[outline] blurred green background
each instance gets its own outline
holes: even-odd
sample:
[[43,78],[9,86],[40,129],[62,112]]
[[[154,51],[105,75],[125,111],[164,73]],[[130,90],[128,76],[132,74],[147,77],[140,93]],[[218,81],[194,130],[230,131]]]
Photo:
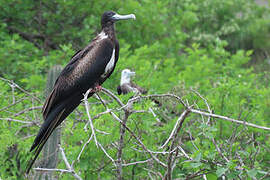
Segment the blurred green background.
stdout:
[[[35,125],[29,125],[6,120],[10,118],[25,121],[42,122],[40,109],[17,115],[15,114],[31,107],[41,106],[45,99],[44,95],[47,73],[54,65],[66,65],[74,53],[88,44],[100,30],[100,19],[103,11],[112,10],[120,14],[135,13],[136,21],[116,22],[117,35],[120,45],[120,57],[113,75],[104,83],[104,87],[116,92],[122,70],[128,68],[136,72],[135,82],[148,90],[148,94],[171,93],[177,94],[192,103],[196,102],[199,108],[206,109],[205,102],[189,91],[191,87],[207,99],[214,113],[264,126],[270,126],[270,22],[269,1],[239,0],[140,0],[136,1],[128,0],[99,1],[95,0],[57,0],[53,1],[29,0],[0,0],[0,76],[16,83],[21,87],[41,99],[40,103],[16,88],[14,92],[7,81],[0,80],[0,179],[23,179],[23,172],[28,151],[39,127]],[[184,122],[182,137],[191,132],[195,139],[182,142],[185,149],[196,162],[186,161],[185,157],[181,157],[173,174],[173,178],[187,178],[199,171],[206,174],[208,179],[218,179],[223,174],[229,179],[255,179],[266,178],[270,171],[270,133],[261,129],[248,128],[216,119],[211,127],[207,126],[198,115],[192,115]],[[154,150],[166,140],[183,107],[170,101],[164,101],[166,108],[156,108],[157,113],[164,125],[155,127],[156,120],[149,114],[140,114],[132,115],[128,124],[150,149]],[[116,179],[114,167],[101,150],[96,148],[94,142],[90,142],[82,155],[81,160],[74,167],[83,179]],[[84,123],[87,119],[83,107],[79,107],[78,112],[73,113],[64,123],[61,142],[70,161],[75,160],[84,142],[88,140],[90,132],[83,131]],[[99,133],[98,139],[105,146],[112,157],[116,157],[116,148],[110,148],[111,143],[119,139],[119,126],[108,114],[95,121],[95,128],[112,133],[108,136]],[[156,164],[152,165],[146,163],[138,165],[123,167],[124,179],[150,179],[151,171],[165,173],[164,169]],[[123,158],[126,163],[136,161],[145,160],[149,156],[133,150],[135,144],[129,143],[127,134]],[[213,136],[230,162],[224,162],[211,141]],[[105,110],[102,105],[91,105],[90,112],[94,115]],[[146,109],[151,106],[155,107],[151,101],[136,104],[135,109]],[[69,174],[54,173],[55,178],[68,179],[73,177]],[[60,158],[58,168],[66,168],[64,163]],[[126,102],[132,94],[119,97]],[[110,107],[115,107],[117,103],[112,103]],[[154,179],[160,179],[153,174]],[[198,149],[194,149],[193,142]]]

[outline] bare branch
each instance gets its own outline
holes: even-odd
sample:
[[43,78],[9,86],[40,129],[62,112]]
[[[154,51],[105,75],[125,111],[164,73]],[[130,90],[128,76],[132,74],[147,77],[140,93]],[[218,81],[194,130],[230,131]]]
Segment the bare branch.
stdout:
[[[190,108],[189,107],[185,110],[184,111],[179,118],[179,125],[176,126],[178,126],[176,131],[173,133],[172,142],[170,148],[170,152],[174,149],[177,139],[178,134],[186,117],[187,117],[190,112]],[[172,154],[171,152],[168,156],[167,165],[167,171],[164,177],[167,180],[171,180],[172,178],[172,174],[173,170],[172,163],[174,161],[173,156],[173,152]]]
[[67,159],[63,149],[60,145],[59,143],[59,149],[61,152],[61,154],[67,168],[68,168],[68,172],[72,174],[75,178],[75,179],[82,180],[82,179],[74,170],[69,163]]
[[178,148],[183,154],[187,159],[192,160],[192,159],[184,150],[181,146],[178,146]]
[[227,162],[229,162],[228,158],[225,156],[224,156],[219,147],[215,141],[215,139],[213,138],[211,139],[216,148],[216,149],[222,158]]
[[0,118],[0,120],[3,120],[17,122],[27,124],[35,124],[33,122],[27,121],[23,121],[15,119],[9,118]]
[[116,168],[118,166],[115,164],[115,160],[109,155],[100,143],[98,143],[99,146],[104,153],[113,163]]
[[[229,162],[228,158],[225,156],[224,155],[221,150],[217,143],[216,142],[215,138],[211,138],[212,143],[215,145],[216,149],[222,158],[227,162]],[[198,92],[192,89],[191,89],[192,91],[202,99],[203,99],[204,103],[206,104],[208,111],[208,112],[212,114],[212,110],[211,110],[209,105],[206,99]],[[209,115],[208,118],[209,116],[208,120],[207,125],[208,123],[209,122],[211,117]]]
[[124,117],[123,121],[122,119],[123,124],[120,128],[120,134],[119,145],[117,155],[118,163],[117,161],[118,173],[118,179],[122,179],[122,151],[124,146],[124,142],[125,128],[123,125],[126,125],[127,119],[128,121],[129,113],[130,112],[125,111]]
[[161,165],[164,167],[166,167],[166,165],[162,162],[154,155],[153,154],[152,152],[148,150],[141,140],[137,137],[133,131],[131,131],[131,129],[124,124],[123,123],[112,111],[111,114],[114,118],[116,120],[124,126],[127,130],[139,143],[143,149],[151,155],[151,157]]
[[80,161],[80,158],[86,146],[89,144],[93,137],[93,135],[92,133],[90,137],[83,146],[80,152],[75,161],[72,162],[71,167],[73,168],[75,163]]
[[33,168],[34,170],[39,171],[46,171],[44,172],[48,171],[47,172],[55,171],[65,173],[71,173],[71,171],[70,170],[62,169],[56,169],[42,168]]
[[162,179],[162,174],[159,172],[155,172],[152,170],[146,168],[142,168],[145,170],[149,172],[149,173],[153,173],[156,177],[159,177],[155,179]]
[[12,81],[4,78],[0,77],[0,79],[11,84],[15,87],[17,88],[29,96],[33,98],[39,102],[41,103],[41,100],[35,96],[34,96],[30,93],[22,88],[18,85]]
[[243,125],[252,127],[261,129],[266,130],[268,130],[269,132],[270,128],[262,126],[261,126],[254,124],[243,121],[238,120],[230,118],[225,116],[219,115],[214,114],[205,112],[198,110],[194,109],[190,109],[190,111],[194,113],[199,114],[206,116],[209,116],[215,118],[223,119],[227,121],[233,122],[238,124],[242,124]]
[[25,113],[26,112],[38,109],[42,109],[42,106],[36,106],[34,107],[30,107],[32,108],[25,109],[13,115],[15,117]]
[[[191,88],[191,91],[195,93],[197,95],[203,100],[207,107],[209,113],[212,113],[212,111],[210,107],[210,106],[207,101],[200,93],[196,91]],[[207,125],[210,121],[210,115],[207,122]]]
[[110,97],[117,101],[118,103],[121,107],[124,106],[123,102],[116,96],[110,91],[109,90],[102,87],[102,92],[103,92]]
[[188,110],[185,110],[180,116],[177,120],[177,122],[176,122],[174,127],[172,131],[171,132],[170,136],[169,137],[165,142],[160,148],[160,149],[165,147],[169,142],[172,138],[173,136],[174,135],[175,135],[176,128],[178,127],[180,123],[183,123],[183,121],[189,112]]
[[[10,83],[9,84],[12,90],[12,103],[15,103],[16,102],[15,97],[15,85]],[[12,82],[13,82],[13,81],[12,80]]]
[[149,108],[149,112],[152,113],[152,114],[157,121],[158,122],[160,123],[161,122],[155,113],[152,108]]
[[[105,114],[107,114],[111,112],[112,110],[111,109],[107,109],[107,110],[96,115],[91,119],[93,120],[98,119],[100,117]],[[85,125],[83,129],[86,131],[87,131],[87,127],[90,122],[88,121]],[[97,131],[98,131],[98,130],[97,129]]]
[[94,128],[91,117],[89,111],[89,104],[87,98],[92,89],[89,89],[84,95],[84,99],[83,99],[85,106],[86,111],[90,125],[94,139],[96,145],[98,148],[98,143],[96,137]]
[[198,148],[192,140],[192,136],[193,137],[190,131],[190,130],[187,131],[189,135],[189,137],[193,146],[197,151],[198,149]]
[[121,109],[127,108],[125,107],[129,105],[129,103],[134,102],[136,102],[140,100],[141,99],[146,99],[155,97],[166,98],[164,97],[169,97],[177,99],[184,107],[188,107],[180,97],[176,95],[172,94],[152,94],[154,95],[138,96],[137,96],[131,99],[129,99],[128,103],[120,108]]
[[151,161],[153,160],[151,159],[146,159],[148,160],[141,161],[131,162],[133,163],[122,164],[122,166],[126,166],[124,167],[132,165],[141,164]]
[[5,110],[17,104],[26,99],[28,98],[24,97],[22,98],[11,104],[10,104],[7,106],[0,109],[0,112]]
[[60,151],[66,166],[68,169],[71,169],[71,167],[66,157],[63,149],[60,145],[59,143],[59,149]]

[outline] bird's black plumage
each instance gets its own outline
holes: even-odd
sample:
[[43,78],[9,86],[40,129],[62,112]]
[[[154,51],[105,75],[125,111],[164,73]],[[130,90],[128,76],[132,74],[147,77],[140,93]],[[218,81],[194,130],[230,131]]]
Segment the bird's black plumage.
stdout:
[[[133,14],[122,16],[110,11],[103,13],[101,20],[102,31],[90,43],[90,44],[83,49],[79,51],[72,57],[70,61],[62,71],[56,81],[53,89],[47,98],[42,110],[43,114],[44,122],[37,135],[30,150],[30,151],[34,151],[34,156],[29,162],[27,169],[27,173],[28,173],[50,135],[53,131],[80,103],[83,98],[83,94],[89,89],[94,88],[101,85],[113,72],[119,56],[119,44],[116,38],[114,28],[114,21],[125,19],[135,19],[135,15]],[[88,97],[90,97],[95,93],[91,91]]]

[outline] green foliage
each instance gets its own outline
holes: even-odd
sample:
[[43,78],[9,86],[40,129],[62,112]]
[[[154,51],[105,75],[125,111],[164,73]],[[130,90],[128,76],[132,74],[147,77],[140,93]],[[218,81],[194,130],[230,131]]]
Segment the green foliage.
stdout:
[[[189,89],[191,88],[199,92],[208,102],[214,113],[260,125],[269,127],[270,81],[269,65],[270,43],[270,7],[259,6],[252,0],[159,0],[154,2],[149,0],[135,1],[90,1],[86,0],[74,1],[50,1],[42,2],[31,0],[0,0],[0,76],[13,81],[41,100],[40,102],[15,87],[11,83],[1,79],[0,103],[0,178],[5,179],[23,178],[22,174],[31,144],[42,120],[40,109],[30,110],[18,115],[18,113],[29,108],[41,106],[44,100],[44,93],[47,71],[56,64],[64,66],[78,49],[83,48],[100,31],[100,15],[106,10],[114,10],[120,14],[135,13],[137,20],[116,23],[117,36],[120,43],[120,57],[115,71],[103,86],[115,92],[120,79],[121,71],[126,68],[136,71],[136,83],[148,90],[148,94],[173,93],[180,96],[191,104],[196,103],[196,108],[207,109],[205,102]],[[184,149],[193,160],[180,156],[173,173],[173,178],[189,178],[196,173],[206,174],[207,179],[217,179],[224,175],[229,179],[258,179],[269,174],[270,148],[269,132],[238,125],[218,119],[210,119],[211,127],[199,115],[191,114],[185,121],[179,135]],[[150,113],[138,113],[130,115],[127,124],[151,151],[161,151],[157,148],[166,141],[184,107],[172,100],[161,100],[163,107],[158,107],[150,100],[139,102],[132,106],[137,110],[148,110],[151,106],[161,121],[161,126]],[[61,142],[70,163],[77,158],[83,145],[91,137],[91,129],[83,130],[88,119],[85,112],[85,108],[81,106],[64,122]],[[114,179],[116,171],[112,171],[113,164],[91,140],[81,155],[80,161],[75,163],[75,172],[79,172],[82,179]],[[99,130],[110,134],[97,133],[98,140],[115,160],[118,152],[114,145],[118,143],[120,125],[107,114],[95,119],[94,126]],[[150,174],[156,178],[154,171],[164,175],[166,170],[155,163],[144,163],[131,166],[123,167],[123,176],[129,179],[148,179]],[[146,160],[150,156],[133,149],[142,150],[133,140],[129,133],[126,133],[122,159],[127,163]],[[105,111],[104,106],[95,99],[89,99],[91,117]],[[110,102],[107,108],[114,109],[118,108],[118,104],[101,94],[102,98]],[[70,179],[72,175],[55,173],[59,179]],[[126,103],[133,94],[128,94],[119,98]],[[65,163],[61,160],[57,168],[66,169]],[[218,152],[216,146],[220,147],[227,161]],[[163,162],[167,161],[164,156],[158,155]],[[116,111],[117,115],[123,117],[122,111]],[[18,121],[34,122],[34,124],[23,123]]]

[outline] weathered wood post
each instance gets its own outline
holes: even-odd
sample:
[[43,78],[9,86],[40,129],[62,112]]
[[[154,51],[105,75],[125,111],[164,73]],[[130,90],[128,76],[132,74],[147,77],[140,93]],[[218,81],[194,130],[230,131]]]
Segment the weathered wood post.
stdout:
[[[47,168],[52,169],[56,168],[58,163],[58,158],[59,150],[58,145],[60,142],[60,135],[61,131],[60,130],[60,125],[59,127],[55,129],[44,146],[43,150],[42,159],[40,166],[43,168]],[[47,83],[45,91],[45,96],[47,97],[52,90],[55,82],[60,73],[62,69],[61,65],[56,65],[49,70],[47,78]],[[53,172],[38,172],[35,179],[46,180],[50,180],[57,179],[53,177]]]

